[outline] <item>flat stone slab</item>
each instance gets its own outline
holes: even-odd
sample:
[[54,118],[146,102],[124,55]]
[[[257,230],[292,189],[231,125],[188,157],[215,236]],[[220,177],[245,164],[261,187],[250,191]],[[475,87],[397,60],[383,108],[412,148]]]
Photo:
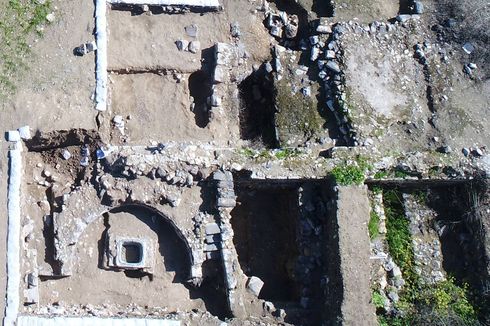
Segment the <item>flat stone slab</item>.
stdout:
[[220,5],[218,0],[109,0],[108,2],[112,4],[140,5],[156,5],[179,6],[202,7],[209,7],[218,8]]
[[180,326],[181,322],[177,320],[159,319],[129,318],[109,318],[87,317],[53,317],[55,318],[32,316],[19,316],[17,320],[17,326],[63,326],[67,325],[74,326]]

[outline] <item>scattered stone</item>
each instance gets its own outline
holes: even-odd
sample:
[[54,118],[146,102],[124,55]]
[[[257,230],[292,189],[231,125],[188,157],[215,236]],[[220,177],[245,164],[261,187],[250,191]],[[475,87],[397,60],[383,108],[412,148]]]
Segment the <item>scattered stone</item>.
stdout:
[[188,51],[195,54],[196,53],[200,50],[200,42],[198,41],[192,41],[189,43],[188,50]]
[[230,33],[232,37],[237,37],[237,38],[241,36],[241,33],[238,22],[234,22],[230,24]]
[[448,145],[444,145],[440,147],[436,150],[441,153],[448,154],[452,152],[452,150],[450,146]]
[[310,97],[311,95],[311,88],[309,87],[303,87],[301,90],[301,91],[303,95],[304,96],[306,97]]
[[26,140],[31,139],[31,134],[30,127],[28,126],[25,126],[18,128],[19,134],[21,138],[22,139]]
[[469,156],[470,152],[471,151],[467,148],[463,148],[462,151],[462,152],[465,157]]
[[61,157],[62,156],[64,160],[66,160],[70,159],[72,155],[71,154],[67,149],[63,149],[61,153]]
[[186,40],[177,40],[175,43],[177,47],[177,48],[179,51],[183,51],[187,50],[188,46],[189,46],[189,42]]
[[253,276],[249,278],[246,285],[248,290],[256,296],[258,297],[262,288],[264,284],[264,282],[259,278],[255,276]]
[[187,26],[184,28],[186,33],[189,37],[193,37],[196,38],[198,34],[198,26],[196,24],[192,24],[188,26]]
[[55,19],[55,17],[54,13],[50,13],[46,15],[46,19],[49,23],[53,23]]
[[276,309],[273,303],[268,301],[264,301],[263,306],[264,311],[269,312],[267,313],[272,313],[276,311]]
[[468,42],[464,44],[462,48],[467,54],[471,54],[475,49],[474,45]]

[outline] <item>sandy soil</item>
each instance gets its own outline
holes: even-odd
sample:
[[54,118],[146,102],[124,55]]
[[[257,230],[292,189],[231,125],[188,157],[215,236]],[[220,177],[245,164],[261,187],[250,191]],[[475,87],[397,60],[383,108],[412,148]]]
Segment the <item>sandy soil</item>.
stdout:
[[[168,15],[164,14],[150,15],[145,14],[132,16],[130,11],[122,11],[114,10],[110,11],[108,23],[110,31],[109,42],[109,69],[113,70],[126,69],[170,69],[182,72],[192,72],[201,69],[201,51],[195,54],[178,50],[174,42],[180,39],[191,41],[196,40],[200,42],[201,50],[209,49],[217,42],[233,43],[230,34],[230,22],[238,22],[242,33],[241,40],[251,57],[258,61],[264,61],[269,55],[269,37],[259,17],[250,13],[254,7],[251,3],[243,1],[224,1],[222,6],[227,7],[226,11],[205,14],[191,13],[183,15]],[[184,28],[192,24],[198,25],[198,33],[196,38],[187,35]]]
[[45,29],[44,37],[32,39],[32,55],[30,68],[18,82],[19,86],[17,93],[8,100],[0,104],[0,126],[2,130],[6,130],[28,124],[33,128],[42,130],[63,129],[78,127],[90,129],[96,127],[94,105],[91,99],[95,87],[94,64],[94,53],[81,57],[76,57],[73,53],[73,49],[82,43],[93,40],[92,32],[94,27],[93,12],[94,8],[93,2],[88,0],[78,1],[74,0],[64,1],[54,0],[53,5],[56,20]]
[[[216,138],[226,141],[225,134],[214,135],[209,128],[201,128],[196,123],[196,116],[191,110],[191,102],[187,78],[178,83],[172,75],[162,76],[151,73],[120,75],[111,74],[112,111],[114,115],[130,116],[132,118],[126,122],[127,132],[130,144],[144,144],[152,141],[199,141],[203,142],[210,141]],[[115,130],[112,141],[117,143],[121,135]]]
[[375,20],[380,21],[386,21],[389,19],[393,18],[398,14],[399,8],[399,1],[395,0],[375,0],[369,1],[347,0],[342,0],[340,1],[336,1],[337,5],[335,13],[336,13],[335,20],[338,21],[345,21],[354,20],[365,23],[369,23]]

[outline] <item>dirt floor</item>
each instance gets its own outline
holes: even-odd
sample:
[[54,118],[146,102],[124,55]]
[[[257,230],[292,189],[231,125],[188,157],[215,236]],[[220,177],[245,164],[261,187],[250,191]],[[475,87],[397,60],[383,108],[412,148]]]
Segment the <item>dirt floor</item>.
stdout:
[[[184,284],[188,276],[190,265],[187,252],[182,241],[177,236],[171,225],[164,221],[161,217],[145,211],[140,208],[107,214],[106,218],[102,217],[88,228],[77,245],[76,254],[78,258],[73,276],[61,280],[41,282],[40,291],[42,305],[50,305],[57,302],[61,305],[111,305],[128,306],[132,304],[140,306],[157,307],[165,307],[170,312],[180,310],[188,311],[194,309],[208,310],[216,313],[224,310],[224,300],[220,303],[217,298],[205,294],[202,289],[198,291],[193,290]],[[158,245],[155,254],[154,274],[150,276],[140,273],[122,272],[100,269],[101,262],[104,258],[104,236],[107,231],[114,235],[135,238],[145,238],[153,241]]]

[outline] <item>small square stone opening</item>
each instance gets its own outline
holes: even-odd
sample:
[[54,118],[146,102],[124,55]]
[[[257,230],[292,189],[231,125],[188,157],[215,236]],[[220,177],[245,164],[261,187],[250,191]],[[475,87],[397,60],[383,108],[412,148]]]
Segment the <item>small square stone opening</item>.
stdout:
[[138,264],[142,263],[143,259],[143,248],[141,244],[141,243],[130,241],[132,242],[126,242],[122,243],[122,245],[121,260],[127,263],[132,264]]

